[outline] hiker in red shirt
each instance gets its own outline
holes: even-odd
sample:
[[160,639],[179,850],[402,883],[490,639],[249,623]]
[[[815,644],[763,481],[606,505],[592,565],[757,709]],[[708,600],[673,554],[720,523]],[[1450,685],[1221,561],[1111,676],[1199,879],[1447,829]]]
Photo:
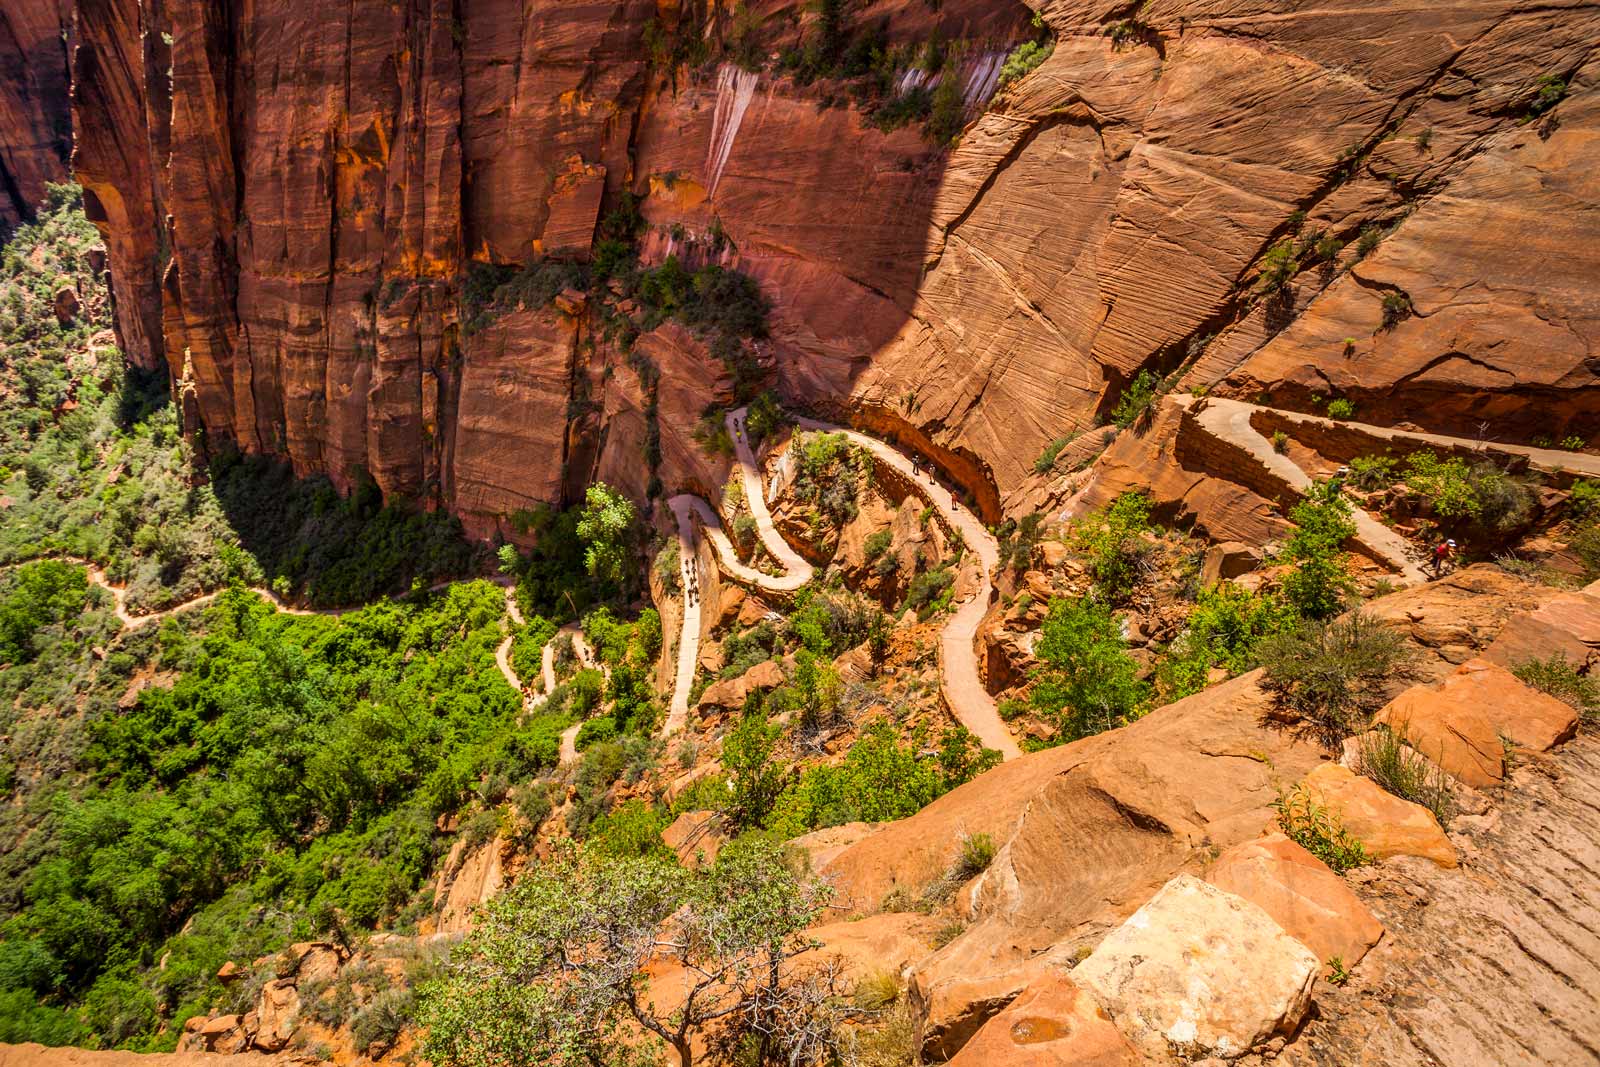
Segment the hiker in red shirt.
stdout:
[[1446,563],[1453,565],[1457,544],[1453,539],[1440,542],[1434,549],[1432,559],[1435,577],[1441,577]]

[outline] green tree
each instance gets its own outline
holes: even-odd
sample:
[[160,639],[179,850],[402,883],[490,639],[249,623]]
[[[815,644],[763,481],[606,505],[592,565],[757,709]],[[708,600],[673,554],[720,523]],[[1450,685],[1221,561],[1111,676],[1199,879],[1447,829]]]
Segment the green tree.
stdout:
[[1308,489],[1303,499],[1293,507],[1289,517],[1296,527],[1286,543],[1284,553],[1297,567],[1284,581],[1284,591],[1289,601],[1301,615],[1313,619],[1329,618],[1340,610],[1352,584],[1348,561],[1342,546],[1356,531],[1351,505],[1335,482],[1320,482]]
[[635,511],[632,503],[620,493],[603,483],[597,483],[587,488],[585,506],[578,521],[576,532],[585,545],[585,562],[589,573],[600,580],[621,583],[627,575]]
[[740,721],[723,744],[722,762],[732,776],[733,795],[729,815],[741,829],[762,826],[789,780],[789,772],[773,758],[782,729],[769,723],[765,710],[759,707],[748,707]]
[[[636,1027],[671,1047],[684,1067],[695,1064],[698,1044],[713,1040],[746,1040],[758,1063],[784,1053],[803,1063],[823,1053],[825,1038],[813,1024],[833,991],[795,959],[813,944],[802,935],[830,900],[827,885],[794,874],[778,845],[759,836],[732,842],[705,871],[692,872],[651,859],[613,859],[567,848],[535,867],[489,904],[443,979],[423,988],[424,1056],[439,1067],[480,1067],[554,1063],[616,1066],[648,1063],[654,1056]],[[658,987],[675,995],[651,999],[645,970],[673,969]]]
[[1071,599],[1053,598],[1035,652],[1040,662],[1033,672],[1034,687],[1030,701],[1039,712],[1057,725],[1061,742],[1074,740],[1125,724],[1140,715],[1149,697],[1149,686],[1137,677],[1137,663],[1129,656],[1117,622],[1108,606],[1094,599]]

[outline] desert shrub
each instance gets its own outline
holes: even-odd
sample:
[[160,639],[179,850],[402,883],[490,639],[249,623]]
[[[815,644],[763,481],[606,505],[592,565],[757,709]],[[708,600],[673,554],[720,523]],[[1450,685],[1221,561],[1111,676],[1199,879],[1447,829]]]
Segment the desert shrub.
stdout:
[[1381,242],[1383,234],[1377,226],[1371,224],[1362,227],[1358,237],[1357,246],[1358,256],[1363,258],[1375,250]]
[[1325,481],[1308,489],[1304,497],[1291,509],[1289,517],[1296,526],[1284,546],[1284,556],[1296,566],[1284,580],[1284,592],[1289,602],[1300,614],[1313,619],[1327,618],[1339,611],[1352,584],[1343,544],[1355,531],[1350,505],[1336,484]]
[[1129,492],[1119,497],[1105,510],[1087,515],[1077,523],[1072,532],[1073,546],[1086,554],[1089,572],[1094,581],[1097,596],[1110,601],[1120,600],[1130,593],[1143,567],[1149,548],[1144,536],[1150,529],[1150,500],[1143,492]]
[[797,499],[814,507],[833,528],[841,527],[856,517],[858,511],[857,496],[862,479],[870,476],[871,458],[865,452],[853,446],[843,433],[807,433],[801,435],[796,443],[798,462],[793,490]]
[[729,775],[730,795],[725,803],[731,820],[740,828],[753,828],[763,825],[790,779],[789,770],[776,759],[776,746],[782,730],[770,724],[763,710],[754,708],[747,711],[723,743],[722,762]]
[[999,752],[981,747],[967,730],[957,727],[944,731],[936,750],[928,752],[925,735],[918,733],[902,743],[891,720],[877,719],[865,726],[839,766],[811,766],[778,797],[767,825],[782,836],[795,836],[813,829],[856,821],[884,821],[908,817],[941,795],[999,763]]
[[1293,627],[1297,623],[1294,609],[1273,596],[1248,592],[1233,583],[1224,583],[1213,590],[1202,591],[1183,633],[1171,644],[1156,676],[1164,699],[1175,700],[1204,689],[1209,671],[1218,666],[1235,675],[1250,670],[1256,665],[1256,648],[1265,637]]
[[1459,457],[1440,458],[1435,452],[1425,450],[1412,454],[1406,461],[1405,483],[1424,497],[1431,512],[1440,518],[1466,520],[1485,530],[1501,533],[1517,528],[1527,521],[1533,506],[1532,493],[1527,487],[1487,461],[1470,463]]
[[1358,488],[1368,491],[1375,491],[1385,489],[1392,485],[1396,479],[1396,460],[1390,456],[1355,456],[1350,462],[1350,479]]
[[1131,722],[1141,714],[1150,698],[1149,686],[1138,678],[1138,666],[1129,655],[1120,628],[1109,607],[1095,599],[1059,599],[1053,599],[1034,652],[1040,663],[1033,669],[1030,703],[1034,710],[1057,728],[1057,740],[1065,743]]
[[1337,398],[1329,402],[1327,409],[1327,413],[1330,418],[1342,420],[1351,418],[1354,413],[1354,403],[1346,398]]
[[1002,66],[999,85],[1005,87],[1019,80],[1036,69],[1052,54],[1054,45],[1052,41],[1029,40],[1018,45],[1007,57]]
[[963,883],[988,869],[996,854],[996,845],[991,835],[982,832],[962,836],[961,847],[952,869],[952,880],[958,884]]
[[1543,659],[1534,658],[1517,665],[1512,671],[1522,682],[1570,705],[1577,711],[1583,724],[1590,727],[1600,724],[1600,680],[1580,672],[1561,651]]
[[757,395],[749,405],[745,423],[748,435],[753,445],[767,440],[789,423],[775,392],[768,390]]
[[1124,389],[1111,413],[1111,421],[1119,428],[1126,429],[1144,421],[1151,411],[1162,384],[1160,376],[1148,370],[1142,370]]
[[926,619],[950,606],[955,576],[954,571],[948,566],[942,565],[915,576],[910,584],[901,610],[911,609],[917,612],[919,619]]
[[873,563],[891,547],[893,539],[893,534],[891,530],[885,529],[876,532],[868,536],[863,543],[863,550],[864,558],[867,563]]
[[677,596],[681,589],[681,559],[679,542],[676,537],[668,537],[657,552],[652,565],[653,572],[668,596]]
[[1281,796],[1274,803],[1279,828],[1288,837],[1320,859],[1338,874],[1371,862],[1364,845],[1344,828],[1338,816],[1321,805],[1301,786]]
[[1275,452],[1279,454],[1286,454],[1288,450],[1289,440],[1288,434],[1283,431],[1279,430],[1273,432],[1271,439],[1271,443]]
[[1413,306],[1410,296],[1404,292],[1394,291],[1385,294],[1382,300],[1382,322],[1384,328],[1390,328],[1407,318],[1413,313]]
[[351,1024],[351,1041],[355,1048],[365,1052],[375,1045],[384,1051],[392,1048],[406,1026],[410,1024],[414,1006],[412,992],[408,989],[389,989],[380,993],[357,1014]]
[[999,529],[998,564],[1001,569],[1025,570],[1031,562],[1034,548],[1040,542],[1044,518],[1041,513],[1030,513],[1018,521],[1007,520]]
[[1315,622],[1268,636],[1259,645],[1258,654],[1265,671],[1263,685],[1284,706],[1300,715],[1331,743],[1365,728],[1372,715],[1385,703],[1390,682],[1413,675],[1413,656],[1401,635],[1365,613],[1356,612],[1338,620]]
[[669,860],[675,858],[662,839],[661,832],[670,822],[668,814],[639,798],[634,798],[597,818],[588,828],[586,840],[589,848],[596,854],[617,859],[650,858]]
[[1581,522],[1593,518],[1600,517],[1600,479],[1582,479],[1573,485],[1568,496],[1567,505],[1568,513],[1575,519]]
[[1568,547],[1578,558],[1583,567],[1583,576],[1586,581],[1600,579],[1600,521],[1592,521],[1580,527],[1568,537]]
[[1036,473],[1043,474],[1052,470],[1061,451],[1076,438],[1078,434],[1074,433],[1059,437],[1048,444],[1042,453],[1035,461],[1033,467]]
[[1566,83],[1559,75],[1547,74],[1540,77],[1535,84],[1532,100],[1528,107],[1528,115],[1530,119],[1539,117],[1557,105],[1565,98],[1568,88]]
[[1358,765],[1361,773],[1395,796],[1420,805],[1432,812],[1442,827],[1447,829],[1456,811],[1456,804],[1450,778],[1442,769],[1409,746],[1402,734],[1381,727],[1362,734],[1358,744]]
[[554,623],[542,616],[535,615],[527,620],[525,625],[519,629],[513,641],[510,657],[514,672],[524,684],[532,684],[542,677],[543,647],[556,635],[557,629]]
[[1273,245],[1262,257],[1257,283],[1257,291],[1263,295],[1280,293],[1301,269],[1295,241],[1285,239]]

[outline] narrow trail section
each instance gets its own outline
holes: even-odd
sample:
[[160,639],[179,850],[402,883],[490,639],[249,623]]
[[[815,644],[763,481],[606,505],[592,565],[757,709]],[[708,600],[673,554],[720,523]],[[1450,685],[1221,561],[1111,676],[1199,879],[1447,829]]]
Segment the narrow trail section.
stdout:
[[[510,652],[515,639],[515,630],[507,633],[496,649],[495,657],[497,666],[507,684],[522,695],[524,713],[533,713],[549,699],[558,685],[555,669],[555,648],[563,635],[570,636],[577,659],[584,669],[596,667],[596,660],[578,622],[571,622],[561,627],[541,649],[541,671],[542,691],[536,692],[522,682],[510,663]],[[577,760],[576,739],[583,724],[580,720],[562,732],[560,739],[560,762],[568,763]],[[507,614],[515,626],[522,626],[526,622],[514,597],[514,589],[508,586],[506,590]]]
[[997,540],[977,517],[949,491],[930,476],[920,473],[909,457],[888,444],[854,430],[806,418],[796,420],[800,428],[842,434],[908,479],[962,538],[964,544],[976,553],[980,562],[977,590],[957,607],[942,630],[939,654],[941,692],[952,714],[986,747],[998,750],[1006,761],[1021,756],[1021,749],[998,713],[998,706],[981,681],[976,650],[976,635],[993,597],[991,574],[998,564],[999,552]]
[[[1303,493],[1313,485],[1314,479],[1287,456],[1277,451],[1270,440],[1252,425],[1251,416],[1258,408],[1246,403],[1218,398],[1206,398],[1204,406],[1196,414],[1196,423],[1213,437],[1243,450],[1297,492]],[[1367,553],[1400,574],[1407,585],[1423,584],[1429,577],[1411,554],[1411,547],[1404,537],[1375,519],[1363,509],[1353,507],[1352,518],[1356,527],[1356,540],[1367,549]],[[1198,398],[1188,396],[1176,398],[1179,403],[1192,408]]]
[[[998,543],[981,522],[947,490],[925,475],[919,475],[912,460],[890,445],[851,429],[810,419],[798,419],[798,428],[842,435],[906,477],[974,551],[980,562],[978,588],[952,613],[941,634],[939,657],[942,696],[949,710],[984,746],[998,750],[1008,760],[1022,752],[1000,717],[995,702],[981,683],[975,646],[976,633],[993,597],[990,574],[998,561]],[[782,575],[768,575],[740,562],[714,508],[699,496],[680,493],[669,501],[677,523],[684,589],[694,587],[697,537],[702,529],[713,545],[720,567],[745,584],[773,592],[792,592],[810,582],[815,569],[784,540],[771,517],[758,463],[749,443],[745,422],[748,409],[740,407],[726,415],[726,424],[734,443],[746,498],[767,551],[786,569]],[[701,620],[699,597],[686,597],[673,697],[664,729],[666,736],[682,729],[688,720],[688,700],[698,662]]]

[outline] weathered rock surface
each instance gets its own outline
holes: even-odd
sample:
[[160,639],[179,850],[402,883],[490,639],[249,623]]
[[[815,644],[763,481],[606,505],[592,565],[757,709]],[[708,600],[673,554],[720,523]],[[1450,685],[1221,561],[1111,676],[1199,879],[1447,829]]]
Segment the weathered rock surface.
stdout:
[[1252,902],[1264,910],[1284,931],[1307,947],[1322,962],[1338,957],[1347,968],[1354,967],[1383,934],[1383,927],[1338,875],[1305,849],[1278,833],[1230,848],[1205,870],[1205,880],[1218,888]]
[[1362,1063],[1398,1067],[1539,1067],[1595,1064],[1594,1035],[1600,1025],[1600,952],[1593,921],[1600,895],[1600,844],[1593,831],[1593,813],[1600,804],[1600,749],[1593,738],[1581,736],[1551,757],[1552,774],[1525,774],[1503,798],[1499,818],[1475,826],[1462,819],[1464,870],[1446,870],[1422,860],[1400,859],[1354,873],[1352,884],[1388,930],[1346,987],[1319,986],[1317,1013],[1276,1061],[1289,1067],[1319,1067]]
[[[77,0],[76,168],[111,251],[121,344],[141,366],[169,360],[215,441],[231,439],[347,485],[365,468],[386,492],[420,496],[463,513],[476,534],[501,529],[506,510],[530,501],[567,502],[596,475],[644,496],[656,476],[669,487],[722,484],[687,436],[701,409],[727,386],[703,354],[661,338],[659,394],[648,396],[582,305],[573,324],[477,330],[460,288],[468,262],[526,265],[545,252],[584,251],[625,190],[641,197],[646,260],[719,261],[755,276],[775,307],[760,357],[787,394],[846,408],[857,421],[920,450],[969,488],[986,520],[1031,494],[1044,445],[1106,413],[1139,369],[1169,371],[1193,355],[1190,382],[1299,396],[1333,386],[1376,415],[1402,413],[1447,427],[1488,418],[1510,433],[1578,429],[1600,403],[1587,353],[1596,339],[1596,96],[1586,55],[1600,34],[1600,13],[1521,0],[1401,8],[1376,0],[1241,10],[1209,0],[1185,0],[1143,13],[1146,33],[1118,45],[1105,30],[1122,12],[1079,0],[1035,4],[1057,39],[1051,58],[980,112],[1004,51],[1032,31],[1020,0],[875,1],[854,14],[887,21],[891,42],[916,47],[934,30],[967,43],[957,74],[973,87],[974,121],[951,151],[931,149],[915,127],[880,132],[854,107],[818,107],[844,92],[720,65],[670,71],[652,65],[644,27],[662,14],[651,1],[358,5],[340,13],[269,2],[232,16],[198,1]],[[1260,255],[1289,232],[1292,212],[1347,243],[1366,225],[1399,224],[1378,250],[1344,274],[1307,270],[1294,282],[1297,323],[1251,293]],[[1250,540],[1279,522],[1265,501],[1191,465],[1188,510],[1208,515],[1214,537]],[[798,0],[759,5],[772,51],[811,31]],[[1542,76],[1562,78],[1568,97],[1538,124],[1522,122]],[[4,6],[45,12],[15,36],[59,46],[60,3]],[[1383,293],[1406,291],[1418,314],[1378,331]]]
[[1302,944],[1288,935],[1259,906],[1190,876],[1178,876],[1110,935],[1072,974],[1073,983],[1097,994],[1123,1033],[1149,1054],[1160,1056],[1173,1050],[1191,1059],[1203,1054],[1235,1059],[1276,1034],[1292,1032],[1306,1013],[1320,961]]
[[93,1051],[70,1047],[47,1047],[33,1043],[7,1044],[0,1043],[0,1067],[284,1067],[301,1062],[297,1056],[266,1055],[259,1053],[224,1054],[200,1051],[147,1054],[124,1051]]
[[66,181],[69,174],[68,159],[72,146],[69,98],[70,52],[73,45],[73,0],[8,0],[0,5],[0,228],[8,229],[29,216],[44,197],[47,183]]
[[1141,1059],[1094,999],[1061,971],[1053,971],[1032,982],[1008,1007],[990,1020],[950,1063],[952,1067],[1138,1067]]
[[1360,841],[1371,858],[1380,860],[1395,856],[1415,856],[1428,859],[1442,867],[1453,868],[1459,864],[1456,851],[1429,810],[1388,793],[1371,781],[1338,764],[1328,763],[1318,767],[1303,780],[1303,787],[1315,801],[1338,817],[1345,830]]
[[1512,673],[1481,658],[1467,662],[1437,688],[1415,686],[1388,703],[1374,719],[1405,739],[1413,747],[1465,784],[1478,789],[1500,783],[1506,777],[1505,740],[1521,747],[1543,752],[1575,736],[1578,717],[1572,707],[1521,682]]

